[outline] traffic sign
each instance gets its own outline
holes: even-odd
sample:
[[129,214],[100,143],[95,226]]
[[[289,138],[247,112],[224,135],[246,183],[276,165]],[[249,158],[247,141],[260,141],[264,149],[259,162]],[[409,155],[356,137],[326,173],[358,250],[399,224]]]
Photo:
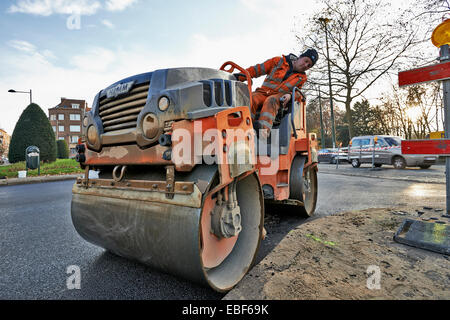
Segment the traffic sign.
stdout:
[[444,20],[441,24],[436,27],[432,34],[431,40],[433,44],[434,45],[439,48],[444,45],[449,44],[450,44],[450,19]]
[[409,154],[437,154],[446,156],[446,204],[447,214],[450,214],[450,130],[450,19],[447,19],[434,30],[431,39],[432,43],[436,46],[440,48],[440,63],[434,65],[401,72],[399,72],[399,87],[433,81],[443,80],[444,123],[445,139],[414,141],[402,141],[402,153]]
[[446,155],[450,156],[450,139],[435,139],[433,140],[402,140],[401,143],[402,154],[427,154],[442,155]]
[[450,61],[446,62],[440,63],[433,65],[424,67],[405,71],[399,72],[398,77],[399,85],[400,87],[410,85],[421,83],[441,80],[450,79]]

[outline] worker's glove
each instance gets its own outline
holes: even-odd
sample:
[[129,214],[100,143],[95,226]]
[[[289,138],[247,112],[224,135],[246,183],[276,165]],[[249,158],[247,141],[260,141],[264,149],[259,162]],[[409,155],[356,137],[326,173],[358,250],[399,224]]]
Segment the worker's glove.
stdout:
[[234,73],[233,76],[237,79],[235,80],[240,81],[242,82],[246,81],[246,76],[242,73]]
[[[234,73],[233,76],[237,79],[235,80],[240,81],[242,82],[247,81],[247,77],[242,73]],[[253,80],[249,80],[251,81],[251,85],[253,85]]]
[[288,107],[288,105],[291,99],[291,96],[288,94],[285,95],[280,98],[280,100],[281,106],[285,109],[289,108]]

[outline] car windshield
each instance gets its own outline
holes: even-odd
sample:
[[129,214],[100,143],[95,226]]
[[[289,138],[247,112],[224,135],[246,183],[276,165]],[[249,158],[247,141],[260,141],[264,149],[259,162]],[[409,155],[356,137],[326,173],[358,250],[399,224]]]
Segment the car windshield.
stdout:
[[384,140],[391,146],[400,146],[401,144],[401,139],[396,137],[384,137]]

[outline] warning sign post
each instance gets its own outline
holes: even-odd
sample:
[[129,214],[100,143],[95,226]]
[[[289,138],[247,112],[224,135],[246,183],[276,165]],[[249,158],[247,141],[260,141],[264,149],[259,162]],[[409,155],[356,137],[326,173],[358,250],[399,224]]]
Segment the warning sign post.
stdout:
[[445,139],[441,139],[436,142],[430,142],[430,140],[424,140],[402,141],[402,152],[412,154],[412,153],[421,154],[438,154],[442,156],[446,156],[446,205],[447,215],[450,215],[450,51],[449,47],[450,41],[450,18],[439,25],[433,32],[431,40],[435,46],[440,48],[440,63],[426,67],[404,71],[399,73],[399,87],[433,81],[443,81],[444,119]]

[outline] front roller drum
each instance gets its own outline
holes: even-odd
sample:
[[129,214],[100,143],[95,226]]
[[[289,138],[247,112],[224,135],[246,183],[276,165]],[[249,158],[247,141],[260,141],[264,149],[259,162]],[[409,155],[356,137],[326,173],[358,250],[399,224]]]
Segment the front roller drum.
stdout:
[[[73,223],[79,234],[86,240],[121,256],[139,261],[167,273],[177,275],[207,285],[220,292],[225,292],[231,289],[243,278],[254,262],[261,238],[264,216],[264,206],[262,192],[258,177],[255,173],[244,178],[235,180],[235,191],[237,208],[223,210],[220,204],[222,191],[207,191],[203,194],[200,208],[160,202],[137,200],[135,195],[129,195],[136,191],[117,191],[114,197],[109,193],[104,195],[100,188],[89,188],[97,190],[87,192],[81,187],[74,186],[71,211]],[[223,224],[217,223],[216,215],[233,220]],[[174,202],[176,202],[179,195],[175,195]],[[232,186],[227,186],[227,191]]]

